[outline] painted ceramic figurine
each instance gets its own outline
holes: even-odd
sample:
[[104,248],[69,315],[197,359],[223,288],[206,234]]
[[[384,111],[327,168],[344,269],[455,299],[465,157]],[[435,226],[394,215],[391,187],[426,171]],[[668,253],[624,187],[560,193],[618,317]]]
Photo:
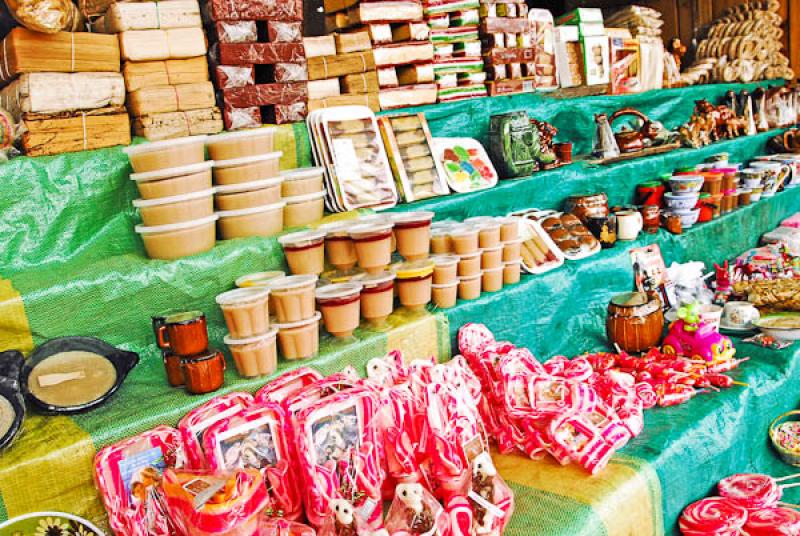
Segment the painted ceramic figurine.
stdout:
[[702,359],[710,363],[717,363],[730,360],[734,357],[735,351],[729,338],[721,335],[711,324],[704,323],[700,319],[697,305],[693,304],[679,308],[678,319],[670,326],[668,335],[663,342],[662,352],[666,354],[679,355]]

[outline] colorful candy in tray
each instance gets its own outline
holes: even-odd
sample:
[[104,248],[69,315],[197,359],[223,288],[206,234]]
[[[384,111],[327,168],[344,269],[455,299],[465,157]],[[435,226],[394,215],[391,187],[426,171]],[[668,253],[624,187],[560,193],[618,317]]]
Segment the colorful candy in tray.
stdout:
[[482,145],[476,140],[469,138],[433,138],[433,146],[437,157],[444,170],[447,181],[451,189],[460,193],[475,191],[492,187],[496,185],[498,180],[498,175]]

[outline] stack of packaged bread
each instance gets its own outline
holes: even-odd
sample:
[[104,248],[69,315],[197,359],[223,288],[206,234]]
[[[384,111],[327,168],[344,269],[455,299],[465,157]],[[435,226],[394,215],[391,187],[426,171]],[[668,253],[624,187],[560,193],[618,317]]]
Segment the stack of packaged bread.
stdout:
[[157,2],[118,2],[111,5],[103,16],[95,20],[92,25],[94,31],[107,34],[117,34],[127,92],[128,109],[132,118],[134,133],[150,140],[160,140],[193,135],[212,134],[222,130],[221,113],[216,107],[214,89],[209,79],[206,59],[207,45],[197,0],[166,0]]

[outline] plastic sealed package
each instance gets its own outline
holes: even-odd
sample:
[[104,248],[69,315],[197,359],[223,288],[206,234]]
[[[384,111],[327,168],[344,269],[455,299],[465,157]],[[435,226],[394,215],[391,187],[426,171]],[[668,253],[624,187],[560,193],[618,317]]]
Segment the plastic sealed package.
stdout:
[[558,89],[555,45],[555,26],[552,14],[548,9],[530,9],[528,15],[532,43],[535,49],[536,83],[537,90],[553,90]]
[[482,145],[477,140],[470,138],[432,138],[434,153],[443,170],[448,184],[453,191],[460,193],[475,191],[492,187],[496,185],[499,177],[490,159]]
[[117,533],[132,536],[167,536],[174,533],[171,517],[166,510],[161,487],[164,471],[170,468],[182,469],[187,464],[180,432],[168,426],[160,426],[151,430],[102,449],[95,457],[95,481],[108,514],[111,528]]
[[216,23],[217,38],[220,43],[246,43],[257,42],[258,38],[256,21],[222,21]]
[[316,531],[307,525],[277,517],[269,517],[262,515],[259,521],[257,536],[316,536]]
[[450,527],[444,509],[431,493],[418,483],[403,483],[396,487],[393,500],[387,514],[385,522],[385,529],[392,535],[401,534],[411,536],[417,536],[441,534],[445,534]]
[[305,367],[300,367],[282,375],[269,382],[256,393],[255,400],[259,403],[270,402],[282,404],[289,400],[305,388],[323,379],[323,377],[320,373],[313,369]]
[[279,405],[271,403],[265,403],[257,406],[253,406],[219,421],[210,427],[203,436],[204,444],[210,467],[215,472],[224,472],[239,469],[255,469],[260,471],[268,488],[268,496],[269,504],[273,511],[278,511],[288,519],[298,519],[302,514],[302,504],[296,477],[298,473],[290,447],[286,417]]
[[212,399],[188,413],[178,424],[188,461],[187,467],[193,469],[204,469],[210,467],[206,455],[203,445],[203,435],[208,428],[220,421],[236,414],[253,404],[253,397],[249,393],[233,392]]
[[513,492],[498,473],[488,452],[484,452],[474,459],[472,465],[472,477],[470,489],[467,495],[473,510],[473,529],[475,534],[502,534],[514,511],[514,499]]
[[251,536],[257,531],[260,513],[269,505],[267,488],[259,471],[252,469],[246,469],[216,474],[204,472],[168,469],[163,476],[163,490],[169,514],[174,521],[179,533],[197,536]]

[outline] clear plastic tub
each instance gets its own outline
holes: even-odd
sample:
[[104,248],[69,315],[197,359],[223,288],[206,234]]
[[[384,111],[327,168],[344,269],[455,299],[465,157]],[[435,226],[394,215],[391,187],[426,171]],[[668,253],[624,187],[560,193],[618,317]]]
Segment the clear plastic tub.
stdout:
[[244,339],[260,335],[268,331],[270,326],[269,317],[269,289],[265,287],[253,287],[249,288],[239,288],[219,294],[216,298],[216,303],[220,306],[229,332],[233,339]]
[[209,189],[212,187],[212,175],[211,170],[213,162],[207,161],[196,164],[142,173],[134,173],[130,175],[130,179],[135,181],[142,199],[151,199],[176,196]]
[[182,138],[151,142],[125,147],[123,149],[129,159],[134,172],[139,173],[149,172],[162,169],[181,167],[200,163],[205,161],[205,142],[206,136],[193,136]]
[[314,167],[310,168],[300,168],[281,172],[281,176],[284,180],[282,187],[282,197],[293,197],[315,193],[319,192],[324,190],[324,168],[320,167]]
[[254,129],[227,132],[208,137],[206,142],[210,158],[217,160],[225,160],[265,154],[273,151],[275,130],[274,126]]
[[284,358],[288,360],[309,359],[317,356],[319,352],[319,321],[322,314],[316,311],[312,317],[301,321],[275,325],[278,329],[278,340],[280,351]]
[[280,233],[283,229],[283,214],[284,202],[274,204],[231,211],[221,211],[217,213],[220,219],[219,225],[222,239],[228,239],[255,236],[271,237]]
[[146,226],[142,225],[136,226],[135,231],[141,235],[148,257],[155,259],[171,260],[208,251],[214,247],[216,240],[216,234],[215,223],[218,218],[215,214],[203,219],[175,224],[159,226]]
[[305,226],[320,221],[324,214],[324,201],[325,191],[313,193],[301,196],[284,198],[283,200],[286,204],[284,210],[284,224],[286,228]]
[[144,226],[155,226],[179,223],[196,220],[214,215],[213,198],[215,190],[212,188],[207,190],[170,197],[151,199],[137,199],[133,201],[133,206],[139,210]]
[[290,234],[279,237],[279,242],[283,248],[285,256],[291,272],[296,275],[309,274],[320,275],[324,269],[324,247],[325,233],[318,231],[304,231]]
[[275,305],[274,312],[278,323],[291,323],[305,320],[313,316],[315,311],[314,293],[318,277],[314,275],[298,275],[276,279],[270,282],[269,286]]
[[229,335],[223,340],[231,352],[238,374],[243,377],[254,377],[272,374],[277,368],[277,340],[278,328],[273,328],[261,335],[243,339],[236,339]]
[[236,210],[274,204],[281,201],[281,178],[274,178],[261,181],[256,181],[245,183],[222,186],[217,186],[215,200],[217,209],[222,211],[231,210]]
[[213,169],[214,180],[216,184],[221,185],[239,184],[279,177],[279,167],[282,151],[228,160],[215,161]]
[[315,293],[317,304],[321,313],[326,331],[335,337],[342,339],[349,339],[360,324],[360,301],[362,286],[359,282],[349,282],[328,285],[318,288]]

